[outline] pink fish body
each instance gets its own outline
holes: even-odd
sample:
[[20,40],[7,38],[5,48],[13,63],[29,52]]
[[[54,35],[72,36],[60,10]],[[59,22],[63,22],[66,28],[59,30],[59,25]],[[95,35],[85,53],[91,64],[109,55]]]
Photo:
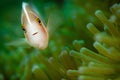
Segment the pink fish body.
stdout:
[[24,31],[24,34],[26,38],[28,43],[32,46],[36,48],[42,49],[42,50],[46,48],[48,45],[48,43],[49,37],[47,28],[45,26],[38,16],[31,8],[28,3],[23,2],[22,6],[22,10],[21,21],[22,27]]

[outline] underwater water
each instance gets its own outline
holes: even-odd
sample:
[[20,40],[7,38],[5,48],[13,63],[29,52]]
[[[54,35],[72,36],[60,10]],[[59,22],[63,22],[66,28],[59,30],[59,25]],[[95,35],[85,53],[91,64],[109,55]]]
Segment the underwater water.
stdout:
[[[0,60],[0,80],[120,80],[120,22],[120,0],[1,0],[0,3]],[[40,50],[29,45],[25,40],[24,32],[22,29],[21,20],[22,6],[22,2],[26,2],[36,11],[37,11],[46,27],[49,28],[49,41],[48,46],[45,50]]]

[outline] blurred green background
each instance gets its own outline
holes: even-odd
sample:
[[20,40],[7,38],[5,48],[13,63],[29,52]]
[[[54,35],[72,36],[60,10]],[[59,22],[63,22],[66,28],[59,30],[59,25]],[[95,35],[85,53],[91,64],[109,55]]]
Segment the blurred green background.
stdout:
[[[103,11],[107,17],[110,15],[109,7],[115,3],[118,2],[120,2],[119,0],[0,0],[0,74],[5,74],[3,75],[8,77],[5,79],[9,79],[10,76],[8,75],[7,71],[11,70],[11,73],[8,74],[12,75],[17,70],[13,70],[13,67],[19,64],[23,57],[21,58],[16,57],[17,55],[23,51],[24,54],[29,53],[34,53],[34,52],[36,49],[27,45],[29,47],[24,47],[23,43],[19,40],[22,38],[24,38],[24,36],[23,32],[21,28],[21,18],[22,2],[24,1],[29,3],[30,5],[35,7],[35,8],[40,14],[45,25],[47,26],[49,20],[49,27],[51,30],[49,45],[47,49],[40,52],[43,52],[46,57],[53,55],[58,55],[60,52],[64,47],[68,47],[73,48],[71,47],[73,39],[74,40],[84,40],[86,44],[84,45],[91,49],[93,49],[92,44],[93,40],[92,35],[86,28],[86,24],[90,22],[94,23],[102,32],[101,25],[101,23],[97,21],[97,19],[94,15],[95,10],[97,10],[99,9]],[[6,45],[9,43],[13,42],[16,41],[14,45],[10,46]],[[57,51],[59,53],[52,54]],[[22,43],[18,45],[17,44],[17,43]]]

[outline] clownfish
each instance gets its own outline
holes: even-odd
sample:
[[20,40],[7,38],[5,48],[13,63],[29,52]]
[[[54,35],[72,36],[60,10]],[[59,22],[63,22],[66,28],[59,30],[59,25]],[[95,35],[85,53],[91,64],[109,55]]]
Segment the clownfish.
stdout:
[[32,9],[28,3],[23,2],[22,4],[22,8],[21,21],[22,29],[24,32],[25,37],[29,45],[33,46],[34,47],[42,50],[46,48],[47,48],[49,39],[49,36],[47,27],[45,27],[45,26],[36,12]]

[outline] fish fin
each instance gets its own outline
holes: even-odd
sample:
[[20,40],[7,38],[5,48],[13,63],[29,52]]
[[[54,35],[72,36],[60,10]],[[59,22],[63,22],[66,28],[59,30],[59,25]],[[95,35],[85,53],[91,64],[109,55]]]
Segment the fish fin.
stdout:
[[25,38],[21,38],[7,43],[6,42],[5,46],[10,47],[10,46],[17,47],[22,46],[23,47],[27,47],[25,48],[30,47],[28,44],[26,39]]
[[51,13],[48,18],[47,26],[48,32],[50,36],[56,31],[57,28],[58,30],[58,26],[59,28],[62,23],[62,20],[63,18],[60,12],[59,11],[57,12]]

